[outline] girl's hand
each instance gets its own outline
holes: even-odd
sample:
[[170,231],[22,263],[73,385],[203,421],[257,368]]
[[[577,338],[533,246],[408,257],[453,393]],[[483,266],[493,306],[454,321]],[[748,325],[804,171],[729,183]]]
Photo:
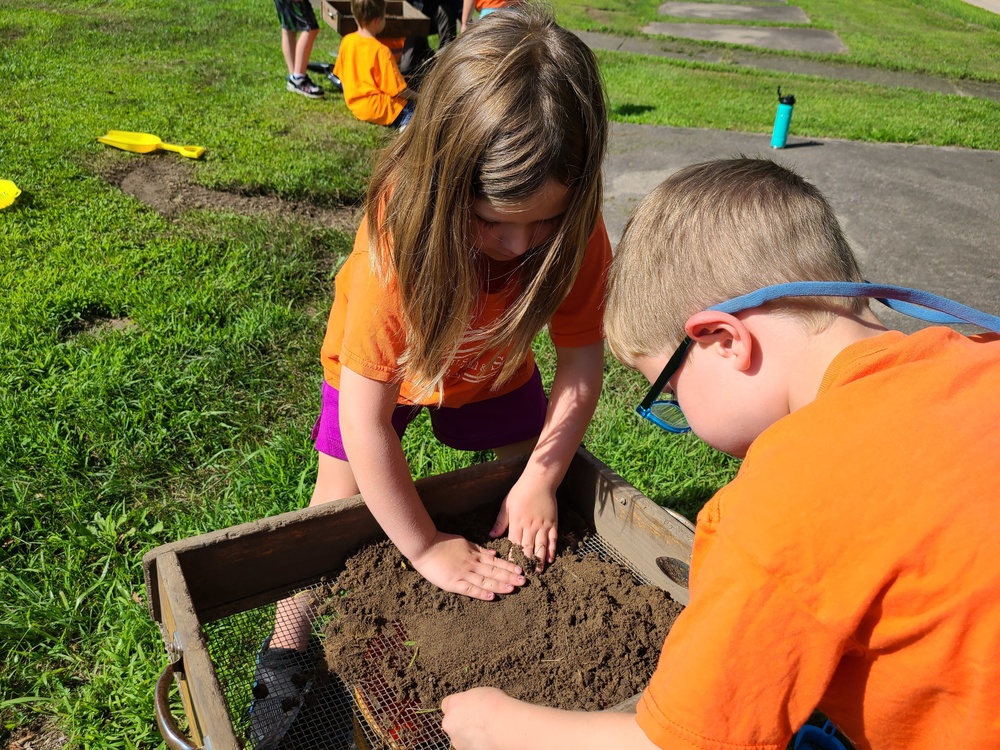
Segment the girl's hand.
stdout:
[[411,564],[426,579],[443,590],[486,601],[494,599],[497,594],[509,594],[518,586],[524,585],[526,581],[520,567],[509,561],[496,557],[496,551],[483,548],[457,535],[445,534],[438,531],[431,545],[418,557],[410,559]]
[[517,702],[497,688],[481,687],[448,696],[441,702],[442,718],[442,728],[449,735],[453,750],[491,750],[495,748],[510,750],[510,746],[505,744],[506,714]]
[[556,497],[553,492],[541,488],[528,486],[522,480],[515,484],[502,503],[496,522],[490,532],[490,538],[498,538],[509,528],[508,537],[511,542],[521,546],[526,557],[537,559],[536,572],[541,572],[547,563],[554,563],[556,550],[558,513]]

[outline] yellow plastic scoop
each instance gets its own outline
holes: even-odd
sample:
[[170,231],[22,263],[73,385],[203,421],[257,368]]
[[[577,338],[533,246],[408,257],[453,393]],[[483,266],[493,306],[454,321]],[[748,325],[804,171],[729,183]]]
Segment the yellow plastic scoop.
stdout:
[[4,179],[0,179],[0,209],[10,206],[21,192],[14,182]]
[[205,152],[205,148],[200,146],[182,146],[163,142],[160,138],[152,134],[114,130],[109,130],[105,135],[97,138],[99,142],[121,149],[138,153],[149,153],[158,149],[173,151],[189,158],[198,158]]

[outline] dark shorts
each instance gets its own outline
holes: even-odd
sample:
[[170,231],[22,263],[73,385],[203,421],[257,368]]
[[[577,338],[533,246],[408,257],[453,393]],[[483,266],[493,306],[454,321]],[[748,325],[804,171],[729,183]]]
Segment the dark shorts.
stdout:
[[305,32],[318,29],[318,23],[313,9],[310,0],[274,0],[275,6],[282,29],[290,31]]
[[[489,450],[537,437],[544,423],[547,401],[537,367],[530,380],[524,385],[509,393],[456,408],[442,407],[428,407],[434,434],[440,442],[454,449],[472,451]],[[312,432],[316,450],[342,460],[348,460],[343,444],[339,423],[339,392],[324,381],[322,385],[322,408]],[[426,407],[400,405],[394,409],[391,420],[397,435],[402,438],[407,425]]]
[[396,118],[388,127],[395,129],[398,129],[408,124],[412,118],[415,109],[415,105],[413,101],[407,101],[404,107]]

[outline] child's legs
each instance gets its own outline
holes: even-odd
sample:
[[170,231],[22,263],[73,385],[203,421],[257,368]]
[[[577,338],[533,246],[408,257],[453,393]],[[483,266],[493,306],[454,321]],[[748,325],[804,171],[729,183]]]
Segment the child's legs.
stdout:
[[282,52],[289,75],[294,72],[295,63],[296,31],[283,29],[281,30]]
[[[322,385],[322,402],[320,415],[313,429],[312,435],[319,458],[317,479],[309,506],[316,506],[358,494],[359,490],[345,452],[339,425],[339,392],[324,381]],[[305,596],[288,598],[278,602],[274,632],[270,647],[294,649],[304,652],[308,647],[314,613]],[[392,416],[393,427],[400,437],[419,410],[407,407],[397,407]]]
[[305,75],[312,48],[318,32],[318,28],[306,32],[300,33],[297,42],[295,52],[293,73],[297,75]]
[[359,489],[348,461],[340,459],[322,452],[318,452],[318,469],[316,482],[309,505],[311,507],[359,494]]
[[310,0],[274,0],[276,10],[282,30],[282,50],[289,74],[304,75],[314,41],[318,32],[318,24]]
[[296,75],[305,75],[313,44],[318,33],[318,24],[310,0],[281,0],[287,3],[292,26],[299,34],[295,47],[292,73]]
[[292,4],[291,0],[274,0],[275,7],[281,28],[281,40],[282,52],[290,75],[293,71],[296,40],[296,28]]

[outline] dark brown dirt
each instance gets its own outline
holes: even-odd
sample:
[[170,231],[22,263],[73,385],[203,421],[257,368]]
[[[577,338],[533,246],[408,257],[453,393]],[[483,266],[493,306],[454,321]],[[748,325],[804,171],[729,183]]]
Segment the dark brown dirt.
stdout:
[[211,190],[193,182],[194,165],[171,153],[157,153],[140,155],[109,152],[95,163],[95,169],[108,181],[168,218],[175,218],[187,210],[209,210],[251,215],[264,214],[279,216],[293,216],[301,220],[315,222],[336,230],[355,232],[362,212],[356,207],[328,208],[301,201],[287,201],[275,196],[259,195],[243,195],[231,192]]
[[14,729],[7,742],[2,744],[3,750],[58,750],[62,748],[68,743],[68,739],[55,725],[53,720],[48,717],[42,717],[27,725]]
[[[557,561],[539,575],[526,563],[530,582],[519,591],[488,603],[440,591],[414,571],[389,541],[364,547],[347,561],[344,572],[333,585],[334,596],[323,609],[334,617],[326,628],[325,650],[328,667],[350,685],[372,679],[384,680],[396,698],[434,709],[446,695],[478,686],[497,686],[516,698],[566,709],[595,710],[614,706],[641,691],[649,680],[668,629],[682,608],[665,591],[639,583],[625,568],[578,551],[584,533],[582,521],[563,517]],[[511,545],[505,540],[488,541],[487,533],[495,518],[496,507],[471,516],[438,520],[439,528],[460,534],[507,554]]]

